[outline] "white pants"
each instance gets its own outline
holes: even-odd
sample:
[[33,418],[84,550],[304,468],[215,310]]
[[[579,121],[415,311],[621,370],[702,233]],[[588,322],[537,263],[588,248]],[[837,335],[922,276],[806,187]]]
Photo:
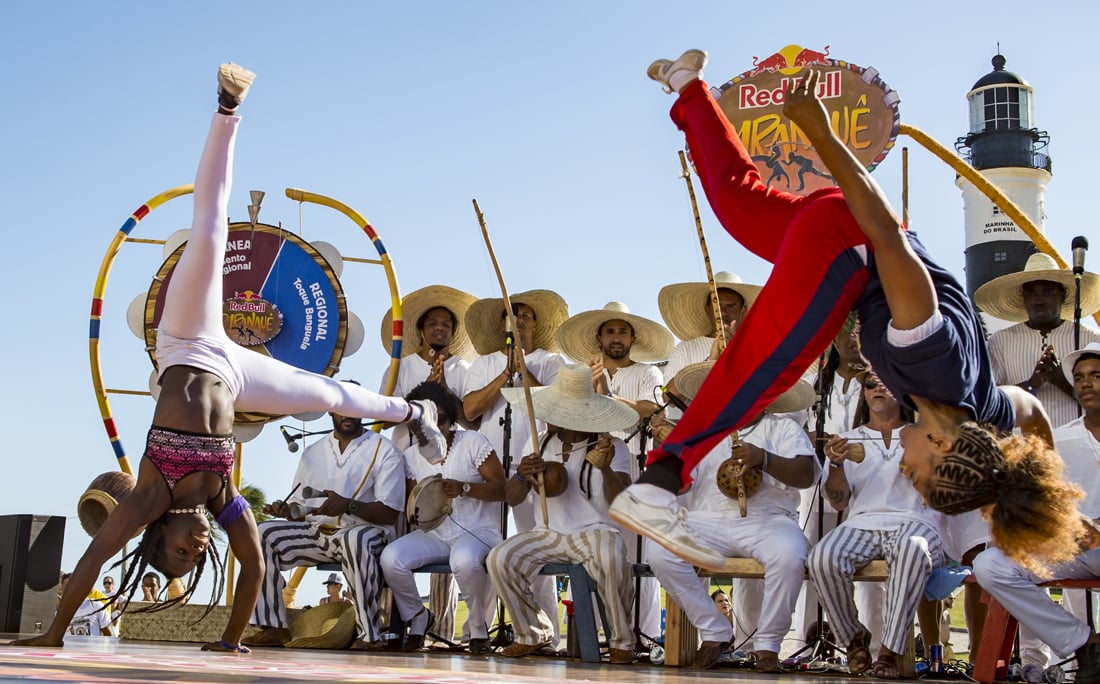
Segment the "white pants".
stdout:
[[238,345],[231,340],[223,328],[223,265],[228,235],[228,201],[231,190],[233,150],[239,118],[215,113],[201,158],[194,186],[192,227],[184,250],[173,271],[164,296],[164,305],[158,329],[157,358],[161,374],[172,365],[191,365],[216,374],[224,380],[234,394],[236,410],[283,415],[323,411],[350,417],[374,418],[401,423],[408,417],[409,406],[403,399],[376,394],[362,387],[303,370]]
[[[1060,657],[1068,657],[1086,642],[1091,632],[1087,624],[1051,600],[1044,588],[1037,586],[1041,579],[1012,562],[998,548],[990,548],[978,555],[973,565],[974,574],[980,586],[1000,602],[1018,621],[1021,628],[1025,627],[1041,637]],[[1100,577],[1100,550],[1095,549],[1078,555],[1073,561],[1052,568],[1052,577],[1059,579],[1095,579]]]
[[484,562],[491,548],[501,541],[499,531],[479,529],[475,533],[465,533],[449,544],[431,533],[417,530],[403,536],[388,545],[382,553],[380,562],[385,579],[393,594],[394,604],[403,620],[407,622],[424,608],[413,574],[413,570],[430,564],[449,563],[454,577],[464,595],[470,615],[469,624],[471,638],[488,638],[488,625],[492,622],[496,599]]
[[[746,625],[748,633],[756,629],[754,641],[756,649],[778,652],[791,624],[792,614],[802,580],[809,545],[794,519],[778,516],[749,518],[733,525],[727,516],[689,511],[685,522],[697,541],[727,557],[751,557],[764,565],[763,600],[748,609],[749,615],[738,614],[735,605],[734,621]],[[683,608],[686,617],[696,627],[703,641],[730,641],[734,631],[728,619],[719,612],[693,567],[652,542],[647,542],[646,554],[651,568],[669,595]]]
[[858,569],[878,558],[886,559],[889,569],[886,591],[882,645],[894,653],[901,653],[912,630],[917,610],[927,580],[933,568],[942,565],[944,560],[940,538],[936,530],[922,521],[906,521],[889,530],[859,530],[845,523],[826,535],[811,551],[807,566],[836,639],[842,646],[847,645],[862,628],[854,599],[853,576]]
[[283,592],[286,584],[282,571],[299,566],[314,566],[322,563],[339,562],[352,595],[359,638],[369,642],[380,640],[379,610],[382,576],[378,566],[378,558],[386,542],[385,532],[380,528],[367,524],[347,526],[330,535],[322,534],[314,523],[276,519],[257,524],[266,567],[260,593],[251,622],[264,627],[285,628],[289,626]]
[[544,528],[513,536],[490,551],[486,562],[493,585],[513,619],[516,642],[532,645],[550,641],[553,637],[553,620],[537,605],[531,590],[532,583],[544,565],[555,563],[580,563],[595,582],[607,614],[610,647],[632,651],[636,643],[629,618],[635,589],[630,565],[619,531],[604,528],[588,530],[566,535]]

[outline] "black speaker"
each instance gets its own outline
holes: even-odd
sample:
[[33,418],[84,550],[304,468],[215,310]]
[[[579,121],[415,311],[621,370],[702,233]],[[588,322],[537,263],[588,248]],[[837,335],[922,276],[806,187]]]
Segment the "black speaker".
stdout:
[[66,519],[61,516],[25,515],[0,515],[0,621],[0,632],[30,634],[42,631],[50,624],[56,610],[58,585]]

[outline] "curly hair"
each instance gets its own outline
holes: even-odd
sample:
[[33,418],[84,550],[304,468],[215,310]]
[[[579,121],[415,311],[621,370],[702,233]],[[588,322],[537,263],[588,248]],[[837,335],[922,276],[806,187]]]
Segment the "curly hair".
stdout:
[[990,524],[993,543],[1011,560],[1041,577],[1049,577],[1049,566],[1069,561],[1081,552],[1080,543],[1086,533],[1076,503],[1084,497],[1084,491],[1063,477],[1063,462],[1060,456],[1039,436],[1009,436],[998,441],[991,432],[970,421],[959,425],[959,435],[949,451],[933,469],[933,486],[928,498],[929,505],[946,514],[953,515],[980,508],[983,516]]
[[457,397],[444,386],[439,383],[426,380],[415,387],[406,394],[405,400],[430,400],[435,403],[441,415],[446,416],[452,425],[457,425],[462,413],[462,406]]
[[1045,441],[1034,435],[1025,438],[1014,436],[1003,439],[999,444],[1008,464],[1008,471],[995,502],[983,509],[983,516],[990,522],[993,543],[1010,559],[1041,577],[1049,577],[1049,566],[1070,561],[1081,552],[1081,542],[1086,534],[1077,505],[1086,495],[1081,488],[1063,477],[1063,460]]

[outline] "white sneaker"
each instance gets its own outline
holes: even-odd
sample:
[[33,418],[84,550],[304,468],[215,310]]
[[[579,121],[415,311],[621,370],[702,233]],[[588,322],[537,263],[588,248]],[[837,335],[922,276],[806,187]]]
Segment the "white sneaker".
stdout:
[[642,501],[633,494],[629,486],[615,498],[609,508],[609,517],[618,524],[650,539],[659,544],[678,557],[690,563],[694,566],[717,572],[724,569],[726,558],[700,545],[684,524],[685,508],[672,506],[656,506]]
[[219,66],[218,75],[219,88],[218,89],[219,105],[225,109],[231,111],[235,110],[244,100],[251,84],[255,77],[255,73],[233,63],[226,63]]
[[686,51],[674,61],[666,59],[660,59],[655,61],[648,67],[647,72],[648,77],[663,85],[664,91],[671,94],[674,90],[669,81],[673,73],[682,70],[697,72],[700,77],[707,60],[707,52],[696,49],[691,49]]
[[426,400],[415,400],[408,402],[421,408],[421,413],[419,418],[408,422],[408,428],[418,442],[421,454],[432,464],[437,464],[443,461],[447,452],[447,446],[445,437],[438,427],[437,422],[438,411],[434,402]]

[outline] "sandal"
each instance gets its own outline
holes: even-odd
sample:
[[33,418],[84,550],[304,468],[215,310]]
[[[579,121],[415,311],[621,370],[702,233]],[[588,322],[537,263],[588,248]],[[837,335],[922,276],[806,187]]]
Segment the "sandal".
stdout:
[[848,645],[846,650],[846,654],[848,665],[848,670],[851,675],[857,675],[867,671],[871,664],[871,657],[867,645],[871,638],[870,633],[865,629],[855,635]]
[[876,678],[883,679],[900,679],[900,674],[896,655],[889,653],[881,653],[872,666],[871,671],[871,675]]

